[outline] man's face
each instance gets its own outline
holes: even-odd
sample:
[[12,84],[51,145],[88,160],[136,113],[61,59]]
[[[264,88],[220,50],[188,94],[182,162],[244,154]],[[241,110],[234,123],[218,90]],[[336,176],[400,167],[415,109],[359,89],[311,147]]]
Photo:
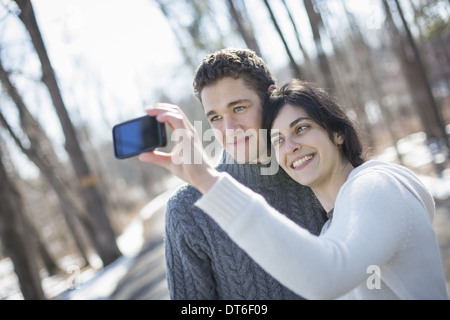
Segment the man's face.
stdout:
[[241,163],[263,161],[267,160],[266,149],[265,135],[260,134],[260,130],[262,113],[262,104],[259,97],[255,91],[247,87],[242,78],[235,79],[228,77],[220,80],[214,84],[203,89],[201,93],[201,98],[206,116],[212,127],[220,132],[222,136],[215,136],[227,152],[234,157],[236,161]]

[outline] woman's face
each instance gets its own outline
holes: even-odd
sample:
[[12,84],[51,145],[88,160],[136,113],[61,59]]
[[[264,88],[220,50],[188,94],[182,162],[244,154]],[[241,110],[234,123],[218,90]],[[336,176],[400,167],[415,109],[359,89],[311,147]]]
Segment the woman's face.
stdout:
[[327,131],[310,118],[303,108],[289,104],[285,104],[281,109],[273,124],[271,131],[271,140],[276,152],[276,158],[280,165],[287,173],[292,178],[299,183],[312,188],[319,187],[328,182],[330,177],[343,166],[338,145],[343,143],[343,137],[335,133],[335,137],[336,144],[332,142]]

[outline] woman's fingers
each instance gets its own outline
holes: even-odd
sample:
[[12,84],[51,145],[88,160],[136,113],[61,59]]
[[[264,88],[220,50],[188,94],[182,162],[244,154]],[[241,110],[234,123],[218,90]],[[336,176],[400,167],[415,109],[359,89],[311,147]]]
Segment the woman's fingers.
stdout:
[[149,106],[145,108],[146,113],[152,116],[156,116],[162,113],[167,112],[178,113],[184,117],[185,117],[185,115],[183,111],[177,106],[172,104],[164,103],[159,103]]
[[174,105],[159,103],[145,109],[145,112],[150,116],[154,116],[159,122],[168,124],[172,130],[172,134],[171,139],[174,143],[171,153],[167,153],[159,151],[148,152],[142,153],[139,157],[140,161],[149,162],[158,165],[167,169],[182,179],[190,183],[194,182],[195,177],[200,175],[203,172],[201,167],[195,165],[205,162],[203,158],[203,147],[198,134],[195,128],[178,106]]
[[145,162],[149,162],[163,167],[167,169],[168,170],[170,170],[172,160],[171,159],[171,154],[155,150],[155,151],[144,152],[139,155],[139,160]]
[[158,121],[163,123],[167,123],[172,130],[181,129],[186,129],[190,127],[190,122],[180,108],[174,105],[168,104],[160,103],[146,108],[145,111],[147,115],[156,117]]

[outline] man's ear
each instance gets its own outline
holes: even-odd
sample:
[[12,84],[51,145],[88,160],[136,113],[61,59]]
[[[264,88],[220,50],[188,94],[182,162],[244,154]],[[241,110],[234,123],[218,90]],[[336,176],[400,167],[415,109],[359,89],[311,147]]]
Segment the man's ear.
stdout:
[[268,92],[271,93],[275,90],[277,89],[276,85],[273,84],[268,87]]

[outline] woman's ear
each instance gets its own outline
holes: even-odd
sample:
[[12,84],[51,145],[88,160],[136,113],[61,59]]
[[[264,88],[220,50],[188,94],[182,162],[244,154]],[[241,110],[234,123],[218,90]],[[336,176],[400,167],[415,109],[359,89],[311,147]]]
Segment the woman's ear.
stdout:
[[344,143],[345,137],[344,131],[339,131],[334,133],[334,140],[337,145],[342,145]]

